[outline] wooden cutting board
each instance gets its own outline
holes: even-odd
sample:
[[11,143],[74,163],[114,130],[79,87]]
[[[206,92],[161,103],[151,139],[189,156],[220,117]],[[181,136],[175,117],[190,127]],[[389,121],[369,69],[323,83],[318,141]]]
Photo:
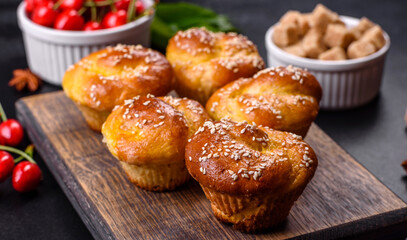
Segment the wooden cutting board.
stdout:
[[319,128],[315,124],[311,127],[306,140],[314,149],[319,159],[319,165],[314,177],[292,209],[288,218],[284,223],[268,232],[259,234],[246,234],[236,231],[231,227],[217,221],[213,215],[209,203],[198,184],[194,180],[174,192],[158,193],[144,191],[132,185],[127,179],[116,160],[112,157],[103,143],[101,134],[89,129],[77,108],[61,91],[21,99],[17,103],[18,119],[22,121],[37,149],[86,225],[96,239],[255,239],[259,238],[270,239],[280,239],[297,237],[311,239],[318,238],[329,239],[349,236],[366,232],[407,221],[407,205],[340,147]]

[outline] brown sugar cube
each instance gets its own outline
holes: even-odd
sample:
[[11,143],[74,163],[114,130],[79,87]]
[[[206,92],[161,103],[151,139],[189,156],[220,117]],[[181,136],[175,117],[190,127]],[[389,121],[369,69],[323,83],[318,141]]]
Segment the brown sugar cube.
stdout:
[[329,47],[334,47],[338,46],[343,48],[347,48],[350,43],[354,40],[354,36],[350,33],[346,27],[346,26],[339,24],[329,24],[326,30],[324,37],[324,43]]
[[307,32],[309,28],[308,21],[300,12],[296,11],[289,11],[281,17],[280,22],[280,23],[285,24],[294,24],[296,25],[298,34],[302,36]]
[[359,22],[357,26],[354,28],[358,29],[361,33],[363,33],[369,29],[375,26],[376,25],[367,18],[366,17],[362,17]]
[[341,25],[346,27],[346,25],[342,20],[338,19],[337,21],[332,22],[332,24],[334,24]]
[[315,27],[321,29],[319,30],[325,31],[326,28],[329,23],[331,23],[339,21],[339,17],[338,14],[330,10],[323,5],[322,4],[318,4],[314,9],[311,14],[310,23],[311,27]]
[[303,36],[308,32],[309,28],[310,28],[308,19],[307,19],[306,15],[302,14],[298,17],[297,24],[297,28],[299,33]]
[[375,24],[367,18],[366,17],[362,17],[359,22],[357,27],[360,31],[364,32],[374,26],[375,26]]
[[298,42],[298,43],[288,47],[284,48],[285,49],[282,49],[288,53],[295,55],[299,57],[306,57],[306,53],[302,47],[302,42]]
[[274,32],[272,38],[273,38],[273,42],[280,47],[285,47],[297,42],[299,38],[296,25],[291,23],[286,23],[284,24],[279,24],[274,28]]
[[376,50],[376,49],[373,43],[359,40],[357,41],[355,41],[350,44],[347,50],[348,57],[351,59],[363,57],[367,56],[374,53]]
[[298,20],[298,17],[302,14],[298,11],[288,10],[280,19],[280,23],[292,23],[296,24]]
[[359,39],[366,31],[376,25],[367,18],[366,17],[362,17],[357,26],[351,29],[350,32],[354,35],[356,39]]
[[376,50],[378,50],[382,48],[385,45],[386,41],[383,35],[383,32],[380,26],[377,25],[367,30],[362,36],[360,40],[363,41],[370,42],[375,46]]
[[310,58],[316,58],[318,57],[320,53],[324,52],[326,48],[323,42],[323,36],[321,31],[315,28],[311,28],[304,37],[302,41],[302,47],[306,53],[306,56]]
[[319,55],[318,59],[323,60],[345,60],[347,59],[346,54],[343,48],[339,47],[334,47],[324,52]]
[[304,13],[301,15],[304,20],[307,21],[307,22],[310,28],[312,24],[312,13]]
[[361,38],[362,34],[356,27],[353,28],[349,30],[349,33],[352,34],[354,39],[357,40]]

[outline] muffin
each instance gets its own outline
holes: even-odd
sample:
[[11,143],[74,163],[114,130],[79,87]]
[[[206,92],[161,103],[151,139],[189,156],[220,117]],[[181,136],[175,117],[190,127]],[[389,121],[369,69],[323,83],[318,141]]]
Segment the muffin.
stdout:
[[179,31],[175,36],[171,38],[167,47],[166,55],[168,60],[173,67],[176,80],[175,89],[180,96],[186,97],[197,100],[202,104],[205,104],[209,97],[218,89],[228,83],[242,77],[249,77],[264,68],[264,63],[254,44],[244,36],[233,33],[214,33],[209,31],[204,28],[192,28],[185,31]]
[[291,133],[274,130],[267,127],[258,127],[244,123],[237,123],[226,119],[219,122],[206,121],[198,130],[186,147],[185,155],[187,168],[192,177],[199,182],[206,196],[210,200],[212,209],[216,218],[224,222],[233,224],[235,229],[246,232],[254,232],[267,229],[283,221],[287,216],[292,206],[313,176],[318,164],[315,153],[308,144],[304,142],[300,136]]
[[67,70],[64,76],[62,86],[66,95],[73,100],[80,110],[89,126],[96,131],[100,131],[102,125],[112,110],[115,105],[123,104],[125,99],[140,95],[147,95],[148,93],[160,96],[166,95],[171,89],[173,78],[173,74],[171,66],[163,55],[156,51],[140,46],[117,45],[95,52],[84,58]]
[[209,118],[203,107],[197,102],[192,100],[167,97],[156,98],[149,95],[147,96],[139,96],[126,100],[124,104],[117,107],[113,110],[102,127],[102,132],[104,140],[113,156],[119,160],[124,171],[132,183],[146,190],[157,191],[171,190],[184,183],[189,179],[189,175],[186,169],[184,160],[186,143],[188,138]]
[[311,124],[315,119],[319,110],[319,102],[323,93],[320,84],[312,74],[299,68],[289,66],[285,67],[269,68],[261,71],[251,78],[246,78],[237,80],[223,87],[214,93],[206,104],[206,108],[211,118],[218,120],[225,118],[229,118],[235,121],[240,122],[245,121],[283,131],[288,131],[305,137],[306,134]]

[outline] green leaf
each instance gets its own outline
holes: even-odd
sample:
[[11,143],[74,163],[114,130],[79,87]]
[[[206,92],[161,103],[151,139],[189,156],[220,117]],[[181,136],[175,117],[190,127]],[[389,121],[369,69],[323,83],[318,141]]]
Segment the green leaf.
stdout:
[[155,17],[152,24],[151,29],[152,42],[153,48],[157,49],[163,52],[168,44],[168,40],[180,30],[185,30],[194,27],[206,27],[208,30],[218,32],[220,31],[225,32],[238,31],[230,22],[226,16],[216,14],[216,13],[209,9],[201,7],[197,5],[184,2],[180,2],[176,3],[161,3],[157,5],[156,10]]
[[174,28],[162,21],[160,17],[156,16],[155,17],[151,26],[151,35],[152,45],[157,49],[161,50],[165,49],[168,43],[168,41],[174,34],[177,30],[174,29]]

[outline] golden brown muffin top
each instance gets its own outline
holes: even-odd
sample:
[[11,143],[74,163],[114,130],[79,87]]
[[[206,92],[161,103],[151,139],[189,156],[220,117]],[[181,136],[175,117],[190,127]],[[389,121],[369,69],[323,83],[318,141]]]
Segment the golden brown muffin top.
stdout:
[[124,45],[119,45],[111,47],[95,52],[84,58],[67,70],[64,76],[62,85],[65,92],[68,96],[76,102],[94,109],[102,111],[111,111],[115,105],[122,104],[124,100],[139,95],[147,95],[148,93],[160,96],[164,95],[170,91],[173,78],[173,74],[171,66],[164,56],[160,53],[151,49],[140,46]]
[[102,127],[102,133],[110,151],[115,157],[121,161],[131,164],[148,164],[149,162],[160,163],[170,163],[184,160],[185,147],[187,140],[209,117],[202,106],[194,100],[166,97],[156,98],[150,95],[146,96],[138,96],[128,100],[122,105],[116,107],[109,116]]
[[237,123],[226,119],[219,122],[206,121],[203,126],[199,128],[186,147],[185,160],[190,175],[202,185],[224,193],[235,194],[255,195],[265,193],[269,191],[280,191],[287,192],[307,184],[314,174],[318,163],[315,153],[308,144],[303,141],[301,137],[292,133],[278,131],[265,127],[258,127],[244,123]]
[[245,121],[259,125],[267,126],[277,130],[288,131],[298,134],[304,137],[308,128],[317,115],[319,108],[319,104],[322,94],[322,90],[319,83],[312,74],[299,68],[290,66],[286,67],[274,67],[263,70],[259,72],[251,78],[239,79],[227,85],[215,92],[207,102],[206,107],[209,114],[213,119],[218,120],[226,117],[238,122]]
[[[192,28],[185,31],[179,31],[175,36],[171,38],[167,47],[167,57],[174,69],[178,82],[176,87],[179,94],[192,98],[204,103],[215,90],[232,81],[242,77],[247,77],[251,76],[258,71],[264,68],[264,63],[254,44],[244,36],[234,33],[216,33],[209,31],[204,28]],[[195,89],[199,91],[199,94],[189,92],[188,89]]]

